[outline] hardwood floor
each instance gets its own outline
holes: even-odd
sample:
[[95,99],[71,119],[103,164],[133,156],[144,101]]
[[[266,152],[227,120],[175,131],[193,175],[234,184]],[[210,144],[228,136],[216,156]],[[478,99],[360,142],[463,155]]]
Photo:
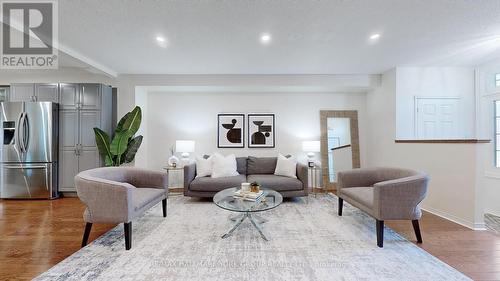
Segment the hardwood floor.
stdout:
[[[0,200],[0,280],[30,280],[80,249],[84,225],[82,217],[84,206],[77,198],[63,198],[58,200],[48,201],[43,200],[31,201],[24,201]],[[93,228],[89,239],[89,243],[115,226],[113,225],[100,225],[96,224]]]
[[[85,206],[76,198],[65,198],[52,201],[20,201],[0,200],[0,280],[28,280],[45,271],[79,249],[84,227],[82,215]],[[424,243],[419,245],[422,248],[475,280],[500,280],[500,237],[485,231],[475,231],[471,230],[428,213],[425,213],[420,223]],[[412,226],[411,221],[386,221],[386,226],[393,229],[414,242],[416,240]],[[103,225],[95,224],[90,235],[89,242],[111,229],[115,225]]]

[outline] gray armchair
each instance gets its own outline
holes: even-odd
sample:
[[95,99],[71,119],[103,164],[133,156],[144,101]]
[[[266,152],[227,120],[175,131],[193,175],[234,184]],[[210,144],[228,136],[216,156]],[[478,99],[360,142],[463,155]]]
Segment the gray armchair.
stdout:
[[80,173],[75,177],[75,181],[78,197],[86,206],[83,217],[86,225],[82,241],[82,247],[86,246],[93,223],[124,223],[126,251],[131,248],[132,232],[132,220],[138,217],[162,200],[163,216],[166,217],[166,207],[168,194],[167,173],[146,170],[130,167],[105,167],[84,171]]
[[394,168],[367,168],[338,172],[337,194],[339,199],[338,214],[342,217],[343,200],[364,211],[376,219],[377,239],[377,245],[383,248],[383,238],[384,220],[412,220],[413,227],[417,238],[417,243],[422,243],[422,239],[418,220],[420,219],[422,214],[420,209],[419,204],[425,197],[427,192],[427,186],[429,179],[427,175],[423,173],[411,170]]

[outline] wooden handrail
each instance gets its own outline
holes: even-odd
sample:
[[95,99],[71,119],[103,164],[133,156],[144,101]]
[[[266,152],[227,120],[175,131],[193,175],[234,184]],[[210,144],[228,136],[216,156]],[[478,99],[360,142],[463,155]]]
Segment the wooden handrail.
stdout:
[[335,150],[341,149],[349,147],[351,147],[351,144],[349,144],[347,145],[339,146],[331,149],[332,151]]

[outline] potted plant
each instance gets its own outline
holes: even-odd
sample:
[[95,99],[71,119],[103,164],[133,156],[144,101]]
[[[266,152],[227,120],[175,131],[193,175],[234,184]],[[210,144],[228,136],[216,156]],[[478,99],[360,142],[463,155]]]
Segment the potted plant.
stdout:
[[135,136],[140,126],[142,117],[141,108],[137,105],[133,110],[121,118],[117,125],[112,139],[102,130],[98,128],[94,128],[96,142],[100,154],[104,159],[105,166],[119,166],[123,164],[132,162],[142,142],[143,135]]

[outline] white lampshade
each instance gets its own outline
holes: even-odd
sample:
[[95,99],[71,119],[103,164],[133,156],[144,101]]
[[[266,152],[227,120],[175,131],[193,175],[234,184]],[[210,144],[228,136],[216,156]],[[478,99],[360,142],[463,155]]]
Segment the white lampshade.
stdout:
[[176,143],[176,152],[180,152],[185,153],[194,152],[195,150],[195,141],[189,140],[177,140]]
[[303,141],[302,144],[302,150],[305,152],[320,152],[320,141]]

